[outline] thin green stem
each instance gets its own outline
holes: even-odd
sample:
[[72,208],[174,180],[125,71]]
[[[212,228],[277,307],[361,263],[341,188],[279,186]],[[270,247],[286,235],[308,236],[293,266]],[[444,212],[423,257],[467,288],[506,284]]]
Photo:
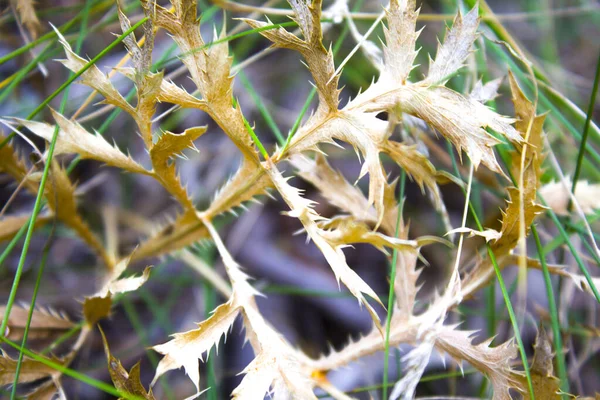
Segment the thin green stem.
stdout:
[[560,323],[550,275],[546,261],[543,252],[543,248],[535,225],[532,224],[531,231],[535,241],[539,259],[542,267],[542,269],[548,302],[548,305],[551,321],[554,339],[554,345],[559,377],[561,390],[565,393],[569,393],[569,385],[563,348]]
[[572,188],[572,192],[574,195],[581,170],[581,169],[588,137],[590,124],[591,122],[600,80],[600,51],[598,57],[596,67],[595,76],[589,103],[586,120],[585,121],[581,140],[577,158],[577,163],[573,177]]
[[[391,321],[394,302],[394,284],[396,277],[396,271],[398,255],[398,250],[394,247],[392,256],[389,287],[385,335],[384,358],[383,383],[383,390],[382,399],[388,399],[388,387],[389,351],[389,343],[391,328]],[[396,239],[399,235],[400,223],[402,217],[403,199],[404,189],[406,178],[406,173],[402,169],[401,178],[401,182],[399,186],[399,193],[397,209],[397,218],[395,232]]]

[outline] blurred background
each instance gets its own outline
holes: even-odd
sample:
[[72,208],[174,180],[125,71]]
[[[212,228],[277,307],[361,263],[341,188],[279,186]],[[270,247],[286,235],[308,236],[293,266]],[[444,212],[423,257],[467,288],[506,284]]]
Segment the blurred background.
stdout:
[[[239,210],[239,217],[224,214],[215,221],[229,250],[253,279],[252,284],[266,296],[257,301],[262,314],[293,344],[315,358],[332,347],[337,349],[370,330],[371,318],[338,283],[323,257],[312,243],[307,243],[299,222],[280,213],[287,208],[278,196]],[[564,99],[587,111],[600,45],[600,4],[589,0],[491,1],[487,4],[548,80],[546,85],[565,95],[557,99],[543,89],[538,110],[551,112],[546,127],[551,145],[565,173],[573,173],[578,146],[574,132],[582,132],[583,119],[564,107]],[[130,271],[139,273],[148,265],[154,265],[150,280],[136,292],[118,298],[110,319],[101,323],[114,355],[128,368],[141,359],[142,382],[148,386],[160,356],[148,347],[167,341],[172,333],[193,329],[225,300],[192,266],[202,262],[224,276],[223,267],[211,243],[201,242],[189,249],[196,261],[186,262],[177,254],[133,264]],[[241,66],[235,81],[235,92],[244,113],[269,151],[275,150],[277,133],[287,136],[311,93],[310,75],[297,54],[288,50],[264,51],[271,44],[255,32],[229,42],[235,66],[257,53],[260,57]],[[148,227],[156,227],[174,218],[179,206],[155,181],[84,160],[70,174],[78,186],[80,211],[99,238],[116,223],[120,254],[126,255],[146,236]],[[92,251],[63,225],[49,223],[34,234],[17,298],[24,303],[30,301],[44,247],[51,245],[37,304],[63,313],[75,321],[81,320],[81,300],[96,290],[104,271]],[[48,40],[15,57],[7,55],[34,39],[24,26],[15,22],[15,3],[0,0],[0,116],[25,117],[69,77],[67,69],[54,60],[65,56],[55,39]],[[208,125],[208,132],[195,142],[199,152],[186,151],[187,160],[178,160],[181,175],[200,210],[206,208],[216,192],[237,169],[241,161],[238,149],[201,110],[170,110],[171,104],[160,104],[154,129],[177,132],[193,126]],[[590,396],[600,389],[597,377],[600,370],[597,311],[592,298],[571,290],[563,306],[571,309],[564,333],[572,392]],[[146,166],[149,157],[130,117],[99,104],[100,97],[78,112],[91,90],[79,84],[71,85],[65,115],[77,114],[84,127],[97,130]],[[245,343],[241,324],[238,320],[227,338],[201,367],[201,385],[214,388],[203,397],[225,399],[242,378],[239,374],[252,358],[252,349]],[[486,81],[505,76],[510,68],[521,79],[528,80],[524,65],[496,41],[496,33],[483,22],[476,51],[461,74],[451,79],[450,88],[468,92],[479,77]],[[508,339],[512,333],[501,295],[492,287],[463,303],[449,318],[467,329],[480,330],[480,340],[497,334],[496,344]],[[481,377],[466,366],[463,378],[455,365],[434,356],[417,391],[418,396],[448,395],[486,397]],[[421,50],[411,79],[418,80],[426,73],[429,59],[458,8],[467,11],[470,5],[454,1],[425,1],[421,3]],[[375,354],[329,376],[333,383],[360,399],[380,398],[384,354]],[[81,56],[94,57],[121,33],[113,0],[89,0],[90,10]],[[410,224],[410,236],[445,235],[444,223],[415,183],[406,181],[404,217]],[[51,27],[72,23],[65,36],[73,43],[77,40],[85,0],[38,1],[34,5],[41,22],[40,37],[51,31]],[[350,264],[380,296],[387,297],[389,262],[384,254],[365,244],[344,251]],[[432,244],[421,251],[429,265],[423,268],[419,307],[423,307],[448,277],[455,250]],[[522,336],[530,349],[539,323],[548,324],[546,296],[541,273],[532,272],[528,280],[527,314]],[[154,55],[155,67],[192,93],[194,84],[180,68],[179,51],[167,33],[157,34]],[[228,34],[248,30],[237,18],[250,13],[227,10],[205,1],[199,1],[204,41],[211,41],[213,29],[226,25]],[[506,182],[492,176],[489,187],[474,187],[474,202],[488,227],[498,227]],[[343,103],[370,84],[377,73],[360,50],[346,65],[341,80]],[[100,334],[94,333],[70,367],[98,379],[109,381]],[[167,373],[153,389],[158,399],[179,399],[193,394],[193,386],[182,370]],[[327,22],[324,42],[335,45],[337,66],[357,43],[345,21]],[[351,148],[339,149],[325,144],[329,162],[353,183],[358,179],[361,164]],[[446,141],[430,131],[420,147],[439,169],[454,172]],[[457,185],[443,185],[442,194],[453,225],[459,227],[465,199]],[[7,299],[20,255],[20,243],[0,268],[0,303]],[[64,386],[69,399],[103,399],[109,396],[77,380],[64,377]],[[338,213],[308,184],[296,178],[291,183],[306,190],[306,195],[318,202],[317,211],[326,217]],[[7,215],[30,213],[34,199],[22,190],[8,206]],[[97,64],[107,74],[126,54],[120,44]],[[514,115],[505,78],[495,105],[502,114]],[[364,13],[380,13],[383,1],[349,1],[349,8]],[[17,184],[0,173],[0,204],[7,204]],[[582,177],[594,181],[599,179],[599,163],[585,160]],[[569,252],[559,248],[548,255],[549,262],[574,264]],[[390,380],[401,376],[396,363],[410,346],[391,352]],[[124,96],[134,90],[131,82],[118,73],[111,79]],[[137,1],[126,1],[126,13],[134,23],[144,15]],[[539,224],[545,243],[556,237],[556,229],[544,219]],[[243,4],[290,9],[285,1],[251,2]],[[391,180],[400,177],[401,171],[391,160],[383,160]],[[48,337],[29,341],[32,349],[42,349],[58,337]],[[466,241],[466,253],[475,257],[482,243],[474,239]],[[31,154],[31,147],[18,137],[14,143],[25,158]],[[373,20],[355,19],[356,28],[364,34]],[[76,329],[54,352],[59,355],[77,335]],[[513,284],[516,271],[506,269],[507,285]],[[376,43],[384,36],[379,26],[370,38]],[[38,114],[37,120],[52,121],[47,109]],[[362,178],[356,183],[366,193],[369,178]],[[287,21],[286,16],[268,15],[273,22]],[[29,135],[34,144],[43,151],[44,142]],[[573,242],[587,252],[576,234]],[[294,169],[286,164],[283,168],[289,176]],[[58,109],[60,96],[49,104]],[[4,137],[11,132],[4,126],[0,126]],[[597,137],[589,145],[599,150]],[[544,180],[556,178],[548,170]],[[317,105],[313,98],[308,112]],[[70,157],[59,157],[66,165]]]

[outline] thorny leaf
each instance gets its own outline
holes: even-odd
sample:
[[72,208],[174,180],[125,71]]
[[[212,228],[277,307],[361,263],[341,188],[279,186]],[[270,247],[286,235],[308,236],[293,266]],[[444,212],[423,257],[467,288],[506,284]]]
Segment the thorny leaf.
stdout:
[[[54,368],[50,367],[43,363],[24,356],[21,366],[19,377],[19,383],[24,383],[33,382],[40,379],[53,376],[58,373]],[[13,383],[15,376],[18,360],[12,358],[1,349],[0,364],[0,386],[8,385]],[[48,359],[48,360],[59,364],[63,364],[62,360],[56,358]]]
[[[544,185],[539,189],[538,193],[545,201],[548,207],[553,210],[556,214],[565,216],[569,214],[568,206],[571,198],[570,197],[571,181],[567,179],[565,182],[551,182]],[[578,181],[574,195],[576,200],[585,214],[593,214],[596,210],[600,208],[600,184],[592,184],[587,181]]]
[[175,156],[179,156],[182,151],[188,148],[198,151],[192,142],[206,132],[206,126],[187,129],[181,134],[176,134],[169,132],[164,132],[157,142],[150,150],[150,156],[154,170],[163,183],[184,207],[191,209],[195,209],[186,191],[182,186],[176,170],[175,163],[172,159]]
[[333,271],[338,281],[342,281],[350,291],[358,300],[360,305],[364,305],[369,312],[376,326],[380,327],[379,319],[375,311],[364,298],[363,293],[368,295],[383,306],[377,295],[362,279],[359,275],[348,266],[342,248],[344,246],[334,242],[327,238],[327,234],[318,226],[318,222],[325,220],[316,213],[312,207],[312,202],[302,197],[297,188],[290,186],[272,162],[268,168],[268,172],[275,186],[291,210],[287,215],[297,218],[303,225],[308,235],[323,254]]
[[463,18],[459,10],[454,20],[452,27],[448,29],[443,44],[439,44],[436,56],[434,61],[430,61],[430,67],[426,82],[434,85],[439,84],[444,84],[454,72],[461,68],[465,60],[471,52],[472,46],[477,36],[477,30],[479,25],[478,8],[474,7]]
[[[93,65],[81,75],[80,80],[81,83],[92,88],[97,91],[105,97],[105,102],[121,109],[131,115],[135,117],[135,110],[115,88],[106,75],[102,73],[96,65]],[[76,73],[85,67],[87,61],[74,53],[70,45],[58,30],[54,29],[66,53],[67,59],[59,60],[70,70]]]
[[148,280],[150,273],[152,267],[146,267],[143,272],[142,276],[136,277],[135,276],[120,278],[130,262],[132,257],[130,256],[119,261],[106,278],[100,290],[93,295],[85,298],[83,306],[84,315],[86,320],[90,326],[94,325],[100,320],[109,316],[112,303],[112,295],[123,293],[134,291],[140,287]]
[[391,0],[389,6],[386,10],[386,19],[389,25],[384,30],[385,37],[384,54],[384,66],[382,72],[383,79],[388,80],[392,80],[401,85],[406,84],[410,73],[414,66],[414,62],[419,50],[415,50],[416,41],[420,32],[416,32],[416,23],[419,11],[415,9],[415,0]]
[[[115,167],[136,173],[149,174],[149,172],[115,147],[111,145],[99,134],[91,134],[76,122],[70,120],[54,110],[51,110],[54,117],[59,127],[58,135],[55,150],[55,155],[76,153],[85,159],[94,159]],[[50,142],[53,137],[55,127],[50,124],[19,119],[14,120],[25,127],[38,136]]]
[[169,81],[163,79],[161,83],[160,90],[158,97],[158,101],[176,104],[184,108],[196,108],[207,111],[206,110],[208,106],[205,101],[198,99],[184,89]]
[[36,13],[35,8],[35,0],[12,0],[11,2],[15,7],[19,15],[20,21],[26,27],[30,34],[33,40],[37,39],[38,35],[41,30],[41,23]]
[[[551,343],[542,325],[537,335],[534,347],[534,358],[530,370],[535,398],[543,399],[556,400],[561,399],[560,380],[554,376],[553,360],[554,356]],[[527,387],[526,377],[522,374],[517,375],[522,388]],[[525,399],[530,399],[529,391],[523,393]]]
[[[522,149],[526,148],[525,165],[523,176],[524,188],[508,188],[510,200],[506,209],[503,213],[502,225],[499,239],[491,246],[498,259],[507,254],[517,245],[519,238],[520,198],[518,190],[522,191],[525,220],[526,236],[529,232],[529,228],[535,217],[544,211],[545,207],[537,203],[537,191],[540,186],[540,180],[542,172],[541,165],[543,161],[543,133],[542,128],[546,115],[538,115],[534,119],[530,133],[528,146],[517,149],[511,153],[512,158],[511,169],[514,177],[520,176],[520,170]],[[524,95],[513,76],[509,73],[509,78],[511,86],[516,114],[520,118],[516,125],[518,132],[525,138],[530,119],[533,114],[533,105]]]
[[435,345],[438,350],[448,353],[451,357],[460,362],[465,361],[489,377],[494,389],[493,400],[510,400],[509,388],[522,388],[515,378],[515,372],[511,366],[511,362],[517,355],[517,348],[511,340],[495,347],[490,347],[493,338],[484,341],[477,345],[472,345],[472,335],[475,333],[471,331],[461,331],[451,328],[447,328],[439,331],[436,339]]
[[[36,307],[33,312],[28,335],[30,339],[44,338],[53,334],[62,332],[70,329],[76,325],[62,314],[49,308],[45,309],[40,307]],[[29,311],[29,307],[24,305],[20,307],[13,307],[8,320],[7,331],[5,336],[11,340],[15,340],[21,338],[27,325]],[[0,318],[4,317],[6,307],[0,306]]]
[[[152,2],[145,0],[141,3],[146,9],[150,9],[156,25],[167,30],[171,34],[183,53],[181,59],[189,71],[192,79],[200,92],[202,100],[207,106],[205,110],[243,153],[245,158],[254,163],[258,163],[258,156],[251,137],[245,129],[244,118],[239,107],[232,107],[233,94],[231,70],[232,60],[229,56],[227,41],[206,46],[200,32],[197,16],[197,5],[195,0],[173,0],[174,13]],[[215,40],[225,38],[225,26],[219,36],[215,31],[213,36]]]
[[140,362],[136,363],[128,373],[125,369],[120,361],[111,354],[104,332],[100,329],[105,352],[107,359],[108,368],[111,379],[116,389],[123,393],[129,394],[141,399],[154,400],[155,398],[151,390],[147,391],[141,383],[140,378]]

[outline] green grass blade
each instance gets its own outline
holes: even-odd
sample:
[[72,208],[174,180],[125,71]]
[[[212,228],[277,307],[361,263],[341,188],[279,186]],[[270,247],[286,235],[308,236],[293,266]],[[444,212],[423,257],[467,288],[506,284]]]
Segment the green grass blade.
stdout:
[[[389,343],[391,327],[391,320],[394,306],[394,284],[396,277],[396,270],[398,255],[398,249],[394,247],[390,269],[390,285],[388,297],[387,311],[385,333],[384,359],[383,382],[383,390],[382,399],[388,399],[388,380],[389,358]],[[405,185],[406,179],[406,173],[402,170],[398,196],[398,203],[397,207],[398,211],[395,232],[395,237],[397,238],[399,234],[400,222],[402,217]]]
[[588,137],[590,124],[592,119],[600,77],[600,51],[599,53],[596,68],[594,81],[590,100],[581,140],[577,158],[576,168],[573,176],[572,189],[572,193],[574,194],[581,171],[581,167],[584,155]]
[[541,264],[545,284],[549,310],[554,338],[555,357],[556,357],[561,390],[566,393],[569,393],[569,385],[562,340],[560,324],[558,313],[551,280],[550,275],[543,252],[542,245],[535,225],[532,225],[531,231],[535,241],[539,259]]

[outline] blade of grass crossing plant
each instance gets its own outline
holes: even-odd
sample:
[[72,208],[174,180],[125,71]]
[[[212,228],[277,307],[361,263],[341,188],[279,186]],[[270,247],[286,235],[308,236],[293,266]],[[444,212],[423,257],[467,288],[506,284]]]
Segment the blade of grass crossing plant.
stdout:
[[44,61],[48,55],[49,51],[56,43],[51,43],[45,47],[42,51],[25,66],[19,69],[17,73],[8,78],[4,80],[0,83],[0,89],[6,85],[7,85],[0,95],[0,103],[4,102],[8,96],[15,92],[14,90],[28,74],[32,70],[36,67],[39,62]]
[[[59,130],[57,125],[54,131],[52,140],[48,149],[46,161],[40,183],[33,210],[27,230],[23,247],[9,296],[6,306],[5,314],[0,327],[0,334],[3,335],[6,329],[11,310],[15,300],[17,291],[33,233],[36,218],[40,211],[43,198],[44,189],[47,181]],[[130,29],[120,36],[98,55],[91,60],[79,73],[72,75],[75,77],[80,75],[88,68],[105,55],[135,29],[143,24],[146,19],[144,18]],[[53,98],[69,86],[75,79],[72,77],[48,98],[43,104],[44,106]],[[43,108],[37,107],[34,115]]]
[[[390,286],[389,290],[386,321],[385,334],[384,361],[383,382],[383,390],[382,399],[388,399],[388,380],[389,358],[389,345],[391,326],[391,322],[394,299],[394,284],[396,277],[396,267],[398,256],[398,251],[395,247],[392,254],[392,258],[390,272]],[[404,170],[402,169],[401,180],[398,191],[398,203],[397,207],[398,211],[395,232],[395,237],[397,238],[399,234],[400,224],[403,208],[403,200],[406,177]]]
[[[36,280],[32,297],[29,306],[28,318],[24,329],[21,348],[26,348],[29,331],[35,309],[37,297],[41,283],[43,274],[47,261],[51,245],[53,241],[53,234],[54,226],[51,232],[44,247]],[[15,373],[10,398],[14,400],[16,397],[17,388],[24,355],[20,350]]]
[[[499,267],[494,254],[489,244],[486,244],[488,255],[491,261],[504,299],[516,339],[527,380],[528,388],[531,400],[535,400],[535,395],[534,393],[532,379],[526,353],[520,332],[518,321],[513,308],[509,293],[508,293]],[[478,229],[482,230],[482,227]]]
[[554,339],[554,345],[556,358],[561,390],[565,393],[569,393],[569,385],[565,362],[560,324],[550,275],[543,252],[542,245],[535,225],[532,225],[531,231],[535,241],[539,259],[541,264],[547,294],[548,304]]
[[572,193],[574,193],[579,179],[583,158],[588,137],[590,124],[592,119],[600,77],[600,51],[598,57],[596,67],[595,76],[590,99],[586,119],[584,125],[582,137],[578,153],[575,171],[573,176]]
[[[51,31],[35,40],[4,56],[0,57],[0,65],[26,52],[42,43],[51,39],[56,38],[56,32]],[[68,30],[77,22],[82,18],[84,14],[84,10],[83,10],[72,19],[66,23],[57,28],[60,32],[64,34]],[[93,12],[100,12],[112,6],[113,2],[112,0],[105,0],[98,5]]]
[[[487,252],[494,269],[496,277],[500,287],[503,296],[504,302],[507,308],[517,344],[522,361],[527,380],[529,392],[532,400],[535,400],[531,375],[527,359],[527,355],[524,347],[517,319],[512,306],[512,303],[499,267],[496,259],[490,245],[486,243]],[[483,226],[471,202],[469,200],[469,208],[474,221],[480,231],[484,230]],[[450,152],[455,172],[460,177],[458,166],[454,152]],[[465,188],[461,186],[461,190],[466,194]]]
[[236,75],[240,80],[250,95],[255,104],[266,123],[271,130],[280,145],[285,145],[285,139],[283,135],[275,122],[272,117],[267,108],[249,80],[248,80],[243,71],[241,71]]
[[123,393],[116,389],[115,387],[78,372],[74,370],[52,361],[16,344],[4,337],[0,337],[0,340],[16,350],[21,351],[28,357],[60,372],[64,375],[68,376],[104,392],[114,396],[132,400],[144,400],[134,397],[127,393]]

